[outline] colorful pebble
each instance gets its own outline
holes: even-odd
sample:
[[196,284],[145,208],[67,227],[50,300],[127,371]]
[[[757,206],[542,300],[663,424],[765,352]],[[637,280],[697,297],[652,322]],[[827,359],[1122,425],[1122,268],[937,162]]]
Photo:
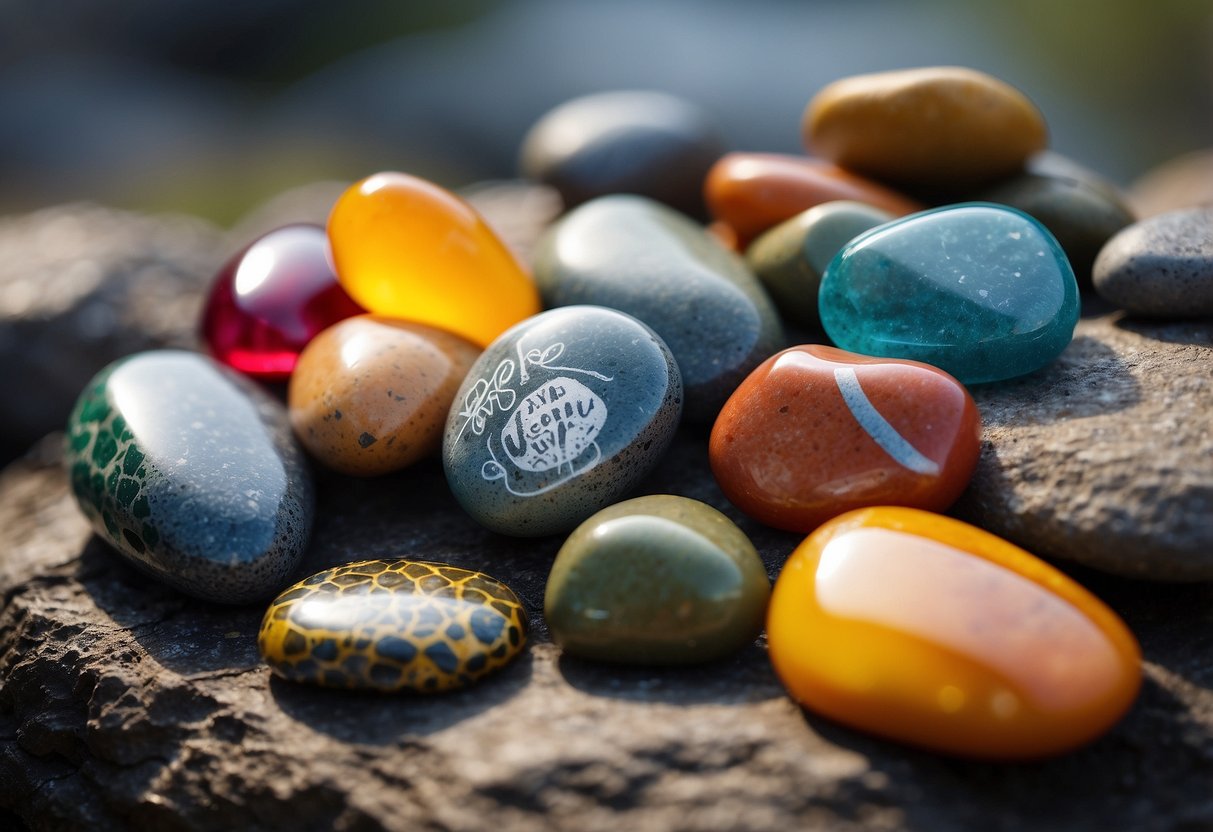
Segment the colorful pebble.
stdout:
[[660,665],[694,663],[722,658],[753,642],[761,630],[771,587],[762,562],[748,537],[724,515],[704,503],[680,496],[656,495],[624,501],[600,511],[577,528],[560,549],[549,576],[545,598],[545,615],[553,640],[568,653],[591,660]]
[[1021,170],[1025,161],[1047,144],[1047,129],[1041,113],[1019,90],[982,72],[962,67],[928,67],[854,76],[837,81],[820,90],[806,108],[803,123],[804,140],[810,151],[843,167],[876,180],[918,190],[950,192],[987,183]]
[[207,357],[193,353],[169,350],[140,353],[113,363],[99,373],[80,396],[67,427],[66,462],[76,500],[96,531],[128,561],[167,585],[204,600],[238,605],[261,599],[279,590],[298,563],[309,538],[313,517],[313,487],[304,457],[292,437],[285,409],[256,386]]
[[254,378],[269,381],[285,381],[294,368],[299,353],[316,334],[333,323],[363,311],[338,284],[329,261],[327,236],[323,227],[299,223],[269,232],[232,257],[216,274],[203,313],[201,333],[212,355],[220,362]]
[[738,256],[715,243],[700,226],[668,208],[643,197],[620,195],[599,198],[573,211],[551,229],[535,253],[535,276],[547,307],[591,304],[614,308],[633,316],[652,328],[668,346],[680,368],[685,391],[687,418],[700,421],[712,420],[731,391],[757,364],[784,344],[782,328],[769,298]]
[[793,698],[812,711],[863,731],[930,749],[968,757],[995,759],[1039,758],[1075,749],[1107,731],[1133,703],[1141,682],[1140,651],[1131,633],[1110,609],[1067,576],[1028,553],[980,529],[946,517],[912,509],[879,507],[848,513],[821,527],[792,553],[775,584],[767,620],[769,654],[776,671]]
[[628,193],[649,197],[695,217],[704,215],[702,184],[708,169],[725,151],[721,137],[706,112],[690,101],[659,91],[611,91],[584,96],[563,103],[543,116],[529,131],[522,145],[520,168],[524,176],[557,188],[568,209],[607,194]]
[[1126,228],[1111,239],[1099,253],[1093,272],[1095,289],[1102,297],[1135,315],[1166,318],[1213,317],[1213,206],[1204,206],[1155,215]]
[[262,622],[258,642],[260,653],[275,674],[288,680],[336,688],[433,693],[464,687],[511,662],[525,647],[529,620],[521,601],[508,586],[482,573],[437,563],[402,560],[373,560],[344,565],[315,574],[282,592],[270,605]]
[[379,173],[354,184],[339,198],[329,218],[328,231],[337,278],[350,295],[370,312],[423,323],[452,331],[483,347],[515,323],[541,311],[535,286],[510,252],[468,202],[429,182],[403,173]]
[[467,376],[450,411],[443,440],[443,464],[454,497],[473,518],[491,530],[517,536],[537,536],[569,531],[595,512],[623,496],[658,464],[673,437],[681,416],[683,391],[679,369],[667,347],[651,329],[624,313],[600,307],[574,306],[547,311],[506,332],[481,355]]
[[303,352],[289,386],[290,419],[297,437],[314,458],[342,473],[363,476],[383,474],[406,467],[440,449],[445,420],[456,393],[481,349],[457,335],[428,326],[369,314],[345,320],[319,334]]
[[876,228],[848,244],[828,267],[819,289],[819,311],[825,331],[838,347],[852,352],[922,361],[941,368],[967,384],[1003,380],[1031,372],[1053,361],[1071,341],[1078,316],[1078,287],[1064,252],[1049,232],[1037,220],[1006,206],[972,203],[926,211]]
[[975,469],[980,449],[981,420],[973,399],[959,382],[939,369],[916,362],[865,357],[824,346],[812,345],[789,348],[768,360],[751,374],[724,406],[710,436],[709,455],[712,470],[725,495],[744,512],[766,524],[791,531],[808,532],[833,517],[859,507],[888,504],[943,511],[960,496]]
[[895,219],[889,212],[855,201],[832,201],[814,207],[784,222],[763,234],[746,250],[746,262],[768,291],[784,319],[804,327],[821,328],[817,306],[821,277],[834,256],[849,242],[863,232]]
[[921,210],[926,206],[883,185],[819,159],[777,154],[730,153],[719,160],[710,171],[704,185],[706,201],[713,216],[733,229],[743,250],[762,233],[812,207],[829,201],[846,200],[862,202],[900,217]]

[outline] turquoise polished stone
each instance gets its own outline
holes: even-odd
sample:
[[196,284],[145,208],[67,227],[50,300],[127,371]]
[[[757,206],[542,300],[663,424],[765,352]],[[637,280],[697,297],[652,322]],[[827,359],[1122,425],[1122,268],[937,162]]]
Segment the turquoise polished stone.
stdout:
[[1070,342],[1078,316],[1078,289],[1069,261],[1053,236],[1036,220],[1017,210],[987,203],[968,203],[922,212],[874,229],[850,242],[828,266],[820,287],[819,308],[824,330],[839,348],[863,354],[917,360],[942,368],[966,384],[997,381],[1026,374],[1054,360]]

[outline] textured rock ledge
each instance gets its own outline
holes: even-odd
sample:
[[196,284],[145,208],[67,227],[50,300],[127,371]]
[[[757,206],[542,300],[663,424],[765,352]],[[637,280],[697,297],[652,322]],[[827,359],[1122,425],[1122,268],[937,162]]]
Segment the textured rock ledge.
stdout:
[[[783,696],[760,642],[727,662],[692,670],[631,670],[565,660],[548,640],[540,615],[542,584],[560,540],[521,541],[493,536],[468,522],[443,487],[437,465],[376,482],[330,477],[320,482],[320,520],[304,571],[355,558],[408,554],[487,571],[515,586],[532,611],[534,644],[515,665],[476,688],[445,697],[363,696],[297,687],[272,680],[256,655],[255,636],[261,610],[217,608],[176,595],[128,569],[91,536],[69,497],[50,443],[41,455],[16,463],[0,477],[0,518],[9,546],[0,566],[0,807],[37,829],[320,829],[789,829],[1121,829],[1204,828],[1213,823],[1213,662],[1213,585],[1149,585],[1084,573],[1078,576],[1124,615],[1142,640],[1148,665],[1144,693],[1123,724],[1087,750],[1043,764],[1006,766],[948,760],[870,739],[806,715]],[[726,504],[708,473],[704,437],[683,433],[649,489],[704,499],[742,522],[773,574],[797,539],[749,523]]]

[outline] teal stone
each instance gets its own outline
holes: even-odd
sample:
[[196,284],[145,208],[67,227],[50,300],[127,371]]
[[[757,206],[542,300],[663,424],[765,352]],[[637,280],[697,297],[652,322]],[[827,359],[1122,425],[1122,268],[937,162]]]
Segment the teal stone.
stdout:
[[985,203],[965,203],[919,213],[868,231],[848,244],[828,266],[820,287],[819,308],[824,330],[839,348],[863,354],[921,361],[943,369],[965,384],[999,381],[1032,372],[1054,360],[1071,341],[1079,313],[1077,282],[1067,259],[1053,235],[1037,220],[1013,208]]
[[95,376],[79,398],[67,426],[66,461],[74,496],[97,533],[134,566],[180,591],[208,601],[241,605],[279,592],[299,562],[311,531],[314,501],[312,481],[303,456],[292,436],[285,408],[254,385],[201,354],[166,350],[141,353],[112,363]]
[[854,201],[838,200],[817,205],[789,219],[763,234],[747,248],[745,261],[769,293],[785,320],[812,329],[821,328],[817,305],[822,274],[839,250],[858,235],[895,218],[892,214],[870,205]]
[[547,308],[586,304],[613,308],[631,315],[653,329],[668,346],[680,368],[686,395],[686,418],[702,423],[713,420],[730,394],[758,364],[783,347],[784,336],[781,324],[769,297],[738,255],[725,249],[694,222],[670,208],[638,195],[611,195],[588,202],[567,215],[549,231],[537,249],[534,272],[536,283]]

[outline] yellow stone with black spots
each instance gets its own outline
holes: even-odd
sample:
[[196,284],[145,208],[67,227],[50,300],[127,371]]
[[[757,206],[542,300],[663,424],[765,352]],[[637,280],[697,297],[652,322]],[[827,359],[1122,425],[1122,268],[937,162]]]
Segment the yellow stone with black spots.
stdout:
[[511,588],[485,574],[438,563],[403,560],[375,560],[348,564],[318,573],[281,592],[268,608],[259,633],[259,651],[274,673],[289,680],[339,688],[396,691],[440,692],[465,686],[510,662],[525,646],[529,615]]

